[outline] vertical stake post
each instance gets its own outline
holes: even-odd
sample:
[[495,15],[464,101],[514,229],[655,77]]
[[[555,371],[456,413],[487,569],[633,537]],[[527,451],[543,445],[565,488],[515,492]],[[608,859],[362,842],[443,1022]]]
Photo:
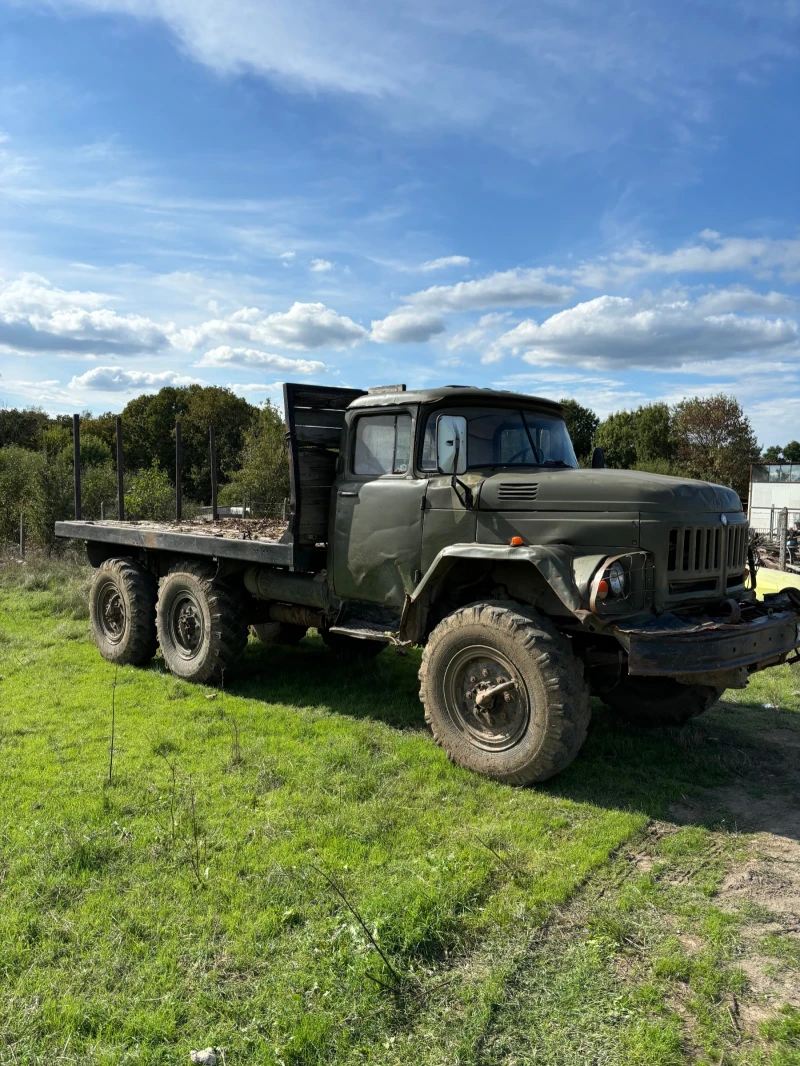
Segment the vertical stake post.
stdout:
[[80,417],[77,413],[73,414],[74,478],[74,505],[75,519],[79,521],[82,517],[81,500],[80,452]]
[[217,492],[217,478],[216,457],[215,434],[213,424],[209,429],[209,445],[211,476],[211,495],[212,517],[214,521],[218,521]]
[[125,469],[123,465],[122,452],[122,419],[117,414],[117,498],[119,502],[118,507],[119,518],[120,522],[125,522]]
[[787,544],[788,526],[788,511],[785,507],[781,509],[779,517],[779,546],[780,570],[785,571],[786,567]]
[[101,501],[100,506],[100,518],[102,522],[105,518],[105,508],[104,501]]
[[175,453],[176,473],[175,478],[176,500],[176,522],[182,521],[182,433],[181,422],[177,421],[175,427]]

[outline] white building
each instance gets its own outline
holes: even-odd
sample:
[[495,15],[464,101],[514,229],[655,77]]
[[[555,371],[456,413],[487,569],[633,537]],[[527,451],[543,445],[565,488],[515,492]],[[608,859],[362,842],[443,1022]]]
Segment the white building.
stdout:
[[748,509],[748,515],[751,527],[768,535],[777,535],[779,513],[785,507],[788,511],[789,528],[800,523],[800,464],[792,463],[777,463],[775,464],[753,464],[751,470]]

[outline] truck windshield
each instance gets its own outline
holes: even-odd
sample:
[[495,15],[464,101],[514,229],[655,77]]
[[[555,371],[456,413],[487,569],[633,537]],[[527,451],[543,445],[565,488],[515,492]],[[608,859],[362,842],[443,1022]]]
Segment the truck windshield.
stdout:
[[[578,465],[565,423],[561,418],[534,409],[474,407],[470,408],[448,409],[447,414],[465,416],[467,423],[467,467],[473,469],[499,466],[545,466],[574,468]],[[436,470],[436,421],[441,411],[434,411],[428,417],[424,431],[421,464],[422,470]]]

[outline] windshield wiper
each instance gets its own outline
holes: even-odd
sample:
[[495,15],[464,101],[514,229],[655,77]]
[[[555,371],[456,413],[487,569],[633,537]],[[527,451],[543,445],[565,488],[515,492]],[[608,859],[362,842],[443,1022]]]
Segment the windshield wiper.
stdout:
[[562,460],[555,460],[551,459],[543,462],[538,465],[547,467],[548,466],[561,467],[570,469],[574,469],[571,465]]

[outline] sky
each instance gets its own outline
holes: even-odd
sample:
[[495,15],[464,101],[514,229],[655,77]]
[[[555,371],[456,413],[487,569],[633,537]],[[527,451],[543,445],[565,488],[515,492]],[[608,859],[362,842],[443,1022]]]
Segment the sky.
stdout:
[[726,392],[739,398],[764,446],[800,438],[800,0],[380,0],[0,0],[0,406],[39,405],[52,412],[117,411],[140,392],[194,382],[227,386],[254,403],[278,402],[285,380],[351,386],[475,384],[580,401],[603,415],[647,402]]

